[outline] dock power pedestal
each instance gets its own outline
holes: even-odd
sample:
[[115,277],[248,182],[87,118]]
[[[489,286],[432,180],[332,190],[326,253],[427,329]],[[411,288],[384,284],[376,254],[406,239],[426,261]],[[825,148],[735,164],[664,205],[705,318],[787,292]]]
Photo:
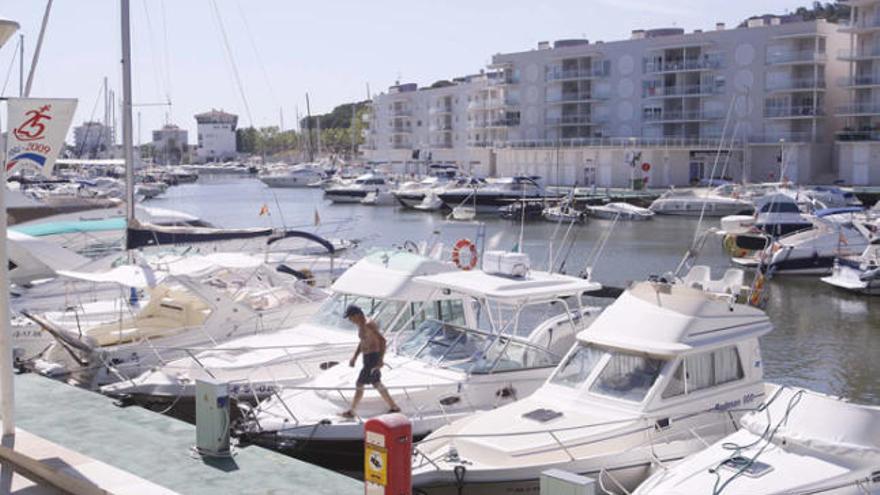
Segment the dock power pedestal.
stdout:
[[216,457],[230,457],[230,404],[228,383],[210,379],[197,379],[195,400],[196,432],[197,439],[196,450],[201,456]]

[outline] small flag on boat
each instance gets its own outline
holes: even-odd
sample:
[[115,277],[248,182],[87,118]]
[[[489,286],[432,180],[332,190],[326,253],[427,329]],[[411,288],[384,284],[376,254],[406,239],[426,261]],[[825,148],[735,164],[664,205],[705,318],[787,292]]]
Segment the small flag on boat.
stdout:
[[314,224],[315,226],[319,225],[321,220],[320,217],[319,213],[317,209],[315,209],[314,212]]
[[269,215],[270,213],[267,204],[263,204],[259,212],[259,216]]

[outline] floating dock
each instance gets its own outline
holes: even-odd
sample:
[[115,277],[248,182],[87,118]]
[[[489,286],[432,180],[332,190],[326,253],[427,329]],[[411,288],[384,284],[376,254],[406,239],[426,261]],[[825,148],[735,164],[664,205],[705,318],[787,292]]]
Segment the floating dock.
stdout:
[[[168,491],[158,493],[201,494],[298,494],[363,494],[363,483],[343,475],[255,446],[235,450],[231,458],[211,459],[199,457],[191,451],[196,439],[195,426],[137,407],[119,408],[107,397],[35,375],[26,374],[15,376],[15,399],[17,427],[24,431],[16,437],[17,451],[67,475],[87,480],[110,493],[155,493],[149,487],[162,487]],[[20,493],[60,493],[55,490],[26,487],[19,476]],[[29,449],[25,445],[39,445]]]

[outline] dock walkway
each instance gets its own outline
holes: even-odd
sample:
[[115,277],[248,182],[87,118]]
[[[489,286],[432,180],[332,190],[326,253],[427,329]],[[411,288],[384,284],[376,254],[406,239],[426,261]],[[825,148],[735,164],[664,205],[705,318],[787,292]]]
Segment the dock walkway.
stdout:
[[[231,459],[204,460],[191,452],[196,437],[195,426],[137,407],[118,408],[107,397],[35,375],[20,375],[15,377],[16,427],[75,453],[129,474],[182,495],[219,494],[302,494],[313,495],[363,493],[362,483],[340,474],[255,446],[239,449]],[[97,482],[98,473],[78,473]],[[45,465],[53,453],[45,452]],[[65,468],[76,474],[76,465]]]

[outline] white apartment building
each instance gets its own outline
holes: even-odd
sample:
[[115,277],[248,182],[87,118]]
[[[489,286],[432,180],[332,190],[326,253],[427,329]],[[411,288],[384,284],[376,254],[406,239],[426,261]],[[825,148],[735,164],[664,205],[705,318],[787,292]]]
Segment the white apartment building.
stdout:
[[107,126],[100,122],[92,121],[88,121],[74,128],[74,155],[81,157],[87,157],[92,158],[105,155],[111,152],[115,141],[114,131],[112,126]]
[[[848,63],[833,55],[847,46],[849,36],[825,21],[791,22],[777,16],[749,20],[746,27],[728,29],[721,23],[711,30],[687,33],[677,28],[634,31],[630,39],[608,42],[591,42],[578,39],[539,44],[534,50],[494,55],[488,74],[462,81],[452,88],[391,91],[375,98],[370,133],[370,160],[388,161],[383,145],[388,140],[400,151],[414,148],[414,141],[386,134],[384,113],[395,101],[412,100],[417,108],[439,101],[443,89],[454,93],[449,115],[453,128],[452,161],[489,175],[535,174],[545,177],[550,184],[592,184],[615,187],[628,185],[634,177],[654,186],[684,185],[713,176],[757,181],[787,179],[798,182],[833,181],[833,144],[843,119],[832,110],[846,102],[847,91],[836,82],[846,74]],[[417,136],[419,125],[399,126],[395,132]],[[455,128],[457,122],[466,122],[467,129]]]
[[197,122],[198,141],[196,155],[197,162],[225,161],[234,159],[237,155],[236,136],[237,116],[218,110],[195,115]]
[[835,84],[847,90],[848,96],[846,103],[837,108],[837,115],[844,119],[844,126],[837,135],[836,152],[838,176],[842,181],[856,185],[880,185],[880,0],[850,0],[845,3],[851,6],[851,17],[849,22],[841,24],[840,31],[848,37],[846,48],[838,52],[839,59],[848,63],[848,70]]
[[166,124],[160,129],[152,131],[152,144],[154,155],[154,162],[161,164],[180,164],[186,151],[188,143],[188,134],[187,130],[171,124]]

